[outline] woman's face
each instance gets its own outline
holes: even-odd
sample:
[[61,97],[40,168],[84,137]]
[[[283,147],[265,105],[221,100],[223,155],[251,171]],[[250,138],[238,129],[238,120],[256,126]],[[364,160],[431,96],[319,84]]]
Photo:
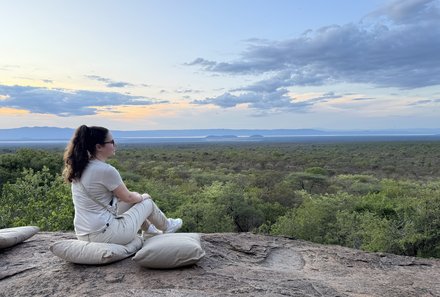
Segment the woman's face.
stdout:
[[115,143],[112,135],[111,132],[108,132],[107,136],[104,143],[102,146],[101,152],[105,157],[109,157],[114,155],[116,150],[116,145]]

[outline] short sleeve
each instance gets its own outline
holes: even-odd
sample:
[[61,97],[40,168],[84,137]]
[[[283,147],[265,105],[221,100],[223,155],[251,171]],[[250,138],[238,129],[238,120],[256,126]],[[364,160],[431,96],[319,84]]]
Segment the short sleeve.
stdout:
[[106,170],[106,174],[104,176],[103,184],[109,191],[113,191],[114,190],[123,183],[122,179],[117,169],[110,165],[109,165]]

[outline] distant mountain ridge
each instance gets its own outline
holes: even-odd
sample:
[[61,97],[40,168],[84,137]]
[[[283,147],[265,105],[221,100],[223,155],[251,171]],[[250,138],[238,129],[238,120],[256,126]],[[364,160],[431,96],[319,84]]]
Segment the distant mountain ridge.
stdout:
[[[112,130],[113,136],[116,138],[183,138],[197,137],[201,138],[206,137],[249,137],[257,135],[262,137],[303,136],[344,136],[391,135],[440,135],[440,128],[438,129],[398,129],[376,130],[328,130],[306,129],[198,129],[176,130],[136,130],[132,131]],[[15,140],[19,141],[26,140],[67,140],[71,138],[75,129],[70,128],[48,127],[20,127],[22,128],[0,129],[0,140],[9,141]]]

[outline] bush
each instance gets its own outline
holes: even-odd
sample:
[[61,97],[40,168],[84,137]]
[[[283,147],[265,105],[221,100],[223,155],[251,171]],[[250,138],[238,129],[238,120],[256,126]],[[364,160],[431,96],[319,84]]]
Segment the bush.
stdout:
[[358,195],[362,195],[370,193],[378,193],[381,189],[380,181],[376,178],[372,176],[368,175],[363,175],[359,174],[351,175],[343,174],[345,175],[339,175],[333,178],[333,183],[332,187],[338,191],[342,191]]
[[63,165],[62,154],[58,152],[42,150],[24,149],[20,149],[14,153],[0,154],[0,189],[6,182],[15,182],[16,179],[20,177],[23,172],[23,169],[32,169],[35,171],[40,171],[45,166],[51,174],[54,175],[60,172]]
[[371,193],[361,196],[356,196],[342,192],[330,195],[312,195],[304,193],[304,201],[298,208],[289,210],[286,214],[278,219],[271,229],[271,234],[289,236],[321,243],[337,244],[369,251],[377,251],[394,253],[412,256],[433,257],[440,257],[440,187],[438,182],[421,185],[411,182],[384,180],[381,185],[382,189],[379,193]]
[[41,171],[34,172],[34,169],[25,169],[22,174],[21,178],[17,179],[16,183],[6,183],[3,187],[0,209],[0,228],[13,227],[27,225],[35,225],[46,231],[72,230],[74,212],[69,185],[65,184],[60,175],[53,176],[47,167],[43,167]]
[[354,198],[348,194],[344,193],[325,195],[312,195],[302,191],[303,199],[303,203],[297,208],[289,211],[274,224],[271,233],[277,235],[284,235],[320,243],[340,244],[335,227],[337,221],[336,216],[338,212],[347,209],[354,209],[353,203]]
[[212,185],[204,187],[200,192],[196,193],[189,199],[179,206],[177,215],[181,215],[185,222],[185,227],[196,232],[245,232],[250,231],[260,226],[266,219],[264,212],[264,208],[265,204],[254,195],[250,195],[245,192],[243,187],[231,182],[224,183],[215,181]]

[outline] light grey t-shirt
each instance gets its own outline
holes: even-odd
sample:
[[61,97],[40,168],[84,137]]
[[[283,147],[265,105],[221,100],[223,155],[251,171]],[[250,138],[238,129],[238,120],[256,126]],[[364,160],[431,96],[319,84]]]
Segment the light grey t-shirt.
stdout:
[[[115,218],[109,211],[87,196],[82,187],[76,182],[71,183],[73,201],[75,210],[74,225],[76,234],[81,236],[100,231],[104,229],[107,223],[109,223]],[[112,191],[123,183],[122,179],[118,171],[112,166],[104,162],[94,159],[89,162],[81,177],[81,182],[90,195],[102,202],[104,205],[108,205],[112,201],[113,195]]]

